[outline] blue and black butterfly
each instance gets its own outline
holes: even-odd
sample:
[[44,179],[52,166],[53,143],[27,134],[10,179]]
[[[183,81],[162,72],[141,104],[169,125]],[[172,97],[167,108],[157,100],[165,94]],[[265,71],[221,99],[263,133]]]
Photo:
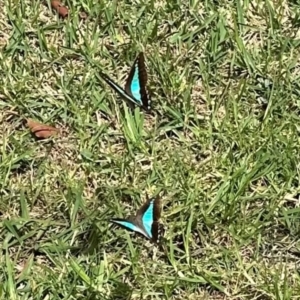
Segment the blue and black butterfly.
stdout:
[[157,243],[159,236],[159,221],[161,213],[161,202],[159,197],[152,199],[154,198],[147,199],[146,203],[143,204],[137,212],[135,216],[133,215],[126,219],[116,218],[111,219],[111,223],[112,222],[125,228],[136,232],[141,234],[155,243]]
[[105,74],[101,72],[100,74],[105,81],[118,93],[128,101],[145,109],[146,110],[150,110],[150,104],[151,102],[147,92],[146,86],[147,82],[147,74],[145,65],[145,61],[143,52],[141,52],[135,60],[133,65],[131,69],[125,85],[125,89],[122,88],[109,77]]

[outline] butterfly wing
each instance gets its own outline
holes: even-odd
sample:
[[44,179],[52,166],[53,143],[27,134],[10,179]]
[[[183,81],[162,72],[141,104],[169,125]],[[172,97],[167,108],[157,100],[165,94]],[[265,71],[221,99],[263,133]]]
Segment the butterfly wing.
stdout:
[[157,197],[154,201],[153,212],[153,216],[152,233],[153,238],[152,236],[153,241],[157,242],[159,235],[159,220],[161,216],[161,201],[159,197]]
[[160,217],[161,211],[161,205],[160,200],[158,197],[155,199],[148,199],[146,203],[139,209],[137,213],[136,218],[140,224],[140,227],[142,227],[147,235],[149,239],[154,240],[152,241],[157,242],[158,236],[158,230],[159,224],[158,222]]
[[119,95],[123,97],[130,102],[132,102],[136,103],[135,99],[133,99],[131,95],[127,94],[127,92],[115,82],[108,76],[105,74],[101,72],[100,75],[105,81],[105,82],[113,88]]
[[141,52],[137,57],[134,62],[125,85],[125,89],[126,93],[132,97],[135,101],[134,102],[139,105],[145,108],[146,109],[150,109],[150,102],[146,88],[147,80],[147,74],[145,65],[145,61],[143,52]]
[[143,235],[148,238],[147,234],[144,231],[135,221],[130,219],[125,219],[115,218],[110,221],[126,229],[137,232]]
[[136,216],[132,216],[127,219],[123,219],[117,218],[111,219],[111,223],[112,222],[126,229],[137,232],[156,243],[158,239],[159,224],[158,222],[160,217],[161,211],[161,207],[160,198],[154,199],[148,199],[137,212]]

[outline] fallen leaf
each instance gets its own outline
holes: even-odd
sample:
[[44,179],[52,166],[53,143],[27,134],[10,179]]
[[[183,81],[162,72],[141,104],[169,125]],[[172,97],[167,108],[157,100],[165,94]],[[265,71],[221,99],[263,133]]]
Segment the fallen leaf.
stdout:
[[51,7],[55,10],[56,10],[60,17],[65,18],[67,17],[69,12],[67,7],[63,6],[61,2],[57,0],[53,0],[52,2],[51,0]]
[[37,122],[31,119],[27,119],[27,125],[32,133],[38,138],[48,138],[57,134],[59,131],[57,128],[47,125]]

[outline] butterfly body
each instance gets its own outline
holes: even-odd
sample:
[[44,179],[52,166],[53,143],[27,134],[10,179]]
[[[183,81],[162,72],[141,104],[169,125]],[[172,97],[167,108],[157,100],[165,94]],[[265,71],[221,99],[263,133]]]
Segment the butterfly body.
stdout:
[[146,110],[150,110],[150,100],[146,89],[147,79],[147,74],[145,66],[145,61],[143,51],[137,57],[134,62],[125,85],[124,89],[110,78],[110,77],[103,73],[100,73],[103,79],[118,93],[132,104],[138,105]]
[[131,216],[126,219],[115,218],[110,221],[121,226],[125,228],[139,233],[156,243],[158,239],[158,231],[159,223],[158,223],[160,216],[161,211],[161,207],[160,198],[154,199],[148,199],[142,206],[138,211],[135,216]]

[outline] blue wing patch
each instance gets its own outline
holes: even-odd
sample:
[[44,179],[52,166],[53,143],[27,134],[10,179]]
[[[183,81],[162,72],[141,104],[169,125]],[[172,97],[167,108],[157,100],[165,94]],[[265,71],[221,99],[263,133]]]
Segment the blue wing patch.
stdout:
[[153,206],[154,200],[152,200],[149,205],[148,209],[147,209],[142,217],[142,222],[146,232],[149,237],[152,238],[152,233],[153,215]]
[[139,73],[138,64],[136,64],[134,68],[134,74],[130,85],[130,89],[133,97],[142,105],[141,95],[140,90],[140,84]]
[[114,219],[111,221],[122,226],[133,231],[135,231],[140,233],[144,235],[145,235],[145,233],[142,229],[131,222],[124,220],[118,220]]

